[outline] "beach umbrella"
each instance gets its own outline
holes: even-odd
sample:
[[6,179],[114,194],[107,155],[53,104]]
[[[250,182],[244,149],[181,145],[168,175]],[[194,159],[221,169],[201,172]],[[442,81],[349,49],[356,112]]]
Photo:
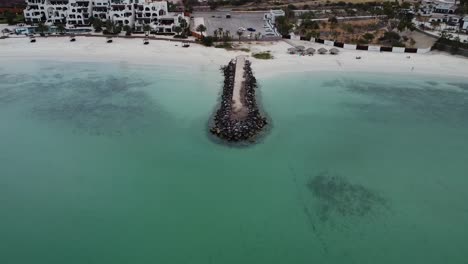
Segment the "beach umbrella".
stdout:
[[288,51],[289,54],[295,54],[297,51],[297,49],[295,48],[289,48]]
[[307,48],[306,51],[307,54],[314,54],[316,50],[313,48]]
[[305,47],[303,46],[296,46],[296,50],[300,51],[304,51],[305,49]]
[[330,53],[334,55],[335,55],[339,53],[339,50],[336,48],[332,48],[331,50],[330,48]]
[[321,54],[325,54],[329,51],[328,50],[324,48],[321,48],[317,51]]

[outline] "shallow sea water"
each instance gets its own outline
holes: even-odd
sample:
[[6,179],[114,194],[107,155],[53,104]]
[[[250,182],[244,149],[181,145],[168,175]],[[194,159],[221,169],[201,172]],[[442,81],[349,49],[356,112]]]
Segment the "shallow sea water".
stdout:
[[207,124],[217,103],[222,79],[217,67],[145,66],[128,64],[74,63],[36,61],[21,64],[13,62],[0,68],[0,263],[295,263],[468,263],[468,191],[468,80],[434,76],[333,73],[289,74],[259,79],[262,106],[272,121],[271,130],[259,143],[248,148],[234,148],[216,144],[208,137]]

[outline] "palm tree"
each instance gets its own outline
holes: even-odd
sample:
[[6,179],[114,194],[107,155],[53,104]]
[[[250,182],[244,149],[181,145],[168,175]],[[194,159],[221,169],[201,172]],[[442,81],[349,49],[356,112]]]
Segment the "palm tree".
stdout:
[[143,30],[145,33],[150,32],[151,29],[150,25],[146,24],[143,26]]
[[223,36],[223,40],[226,42],[230,40],[231,36],[230,36],[231,34],[229,30],[225,30],[227,31],[224,31]]
[[114,26],[113,22],[109,19],[108,19],[105,24],[106,30],[109,33],[113,33],[114,31]]
[[182,28],[179,26],[175,26],[174,29],[174,33],[175,31],[177,35],[181,35],[179,34],[182,32]]
[[95,30],[95,32],[100,32],[102,31],[102,27],[103,23],[101,19],[97,18],[94,18],[92,22],[92,25]]
[[125,24],[124,28],[123,28],[126,33],[127,36],[130,36],[132,32],[132,28],[130,26],[126,25]]
[[184,29],[188,26],[187,23],[188,22],[184,19],[181,19],[179,23],[181,28]]
[[203,38],[204,36],[203,37],[203,32],[207,31],[206,30],[206,27],[202,24],[201,24],[197,26],[196,31],[200,32],[201,37]]
[[256,41],[261,37],[261,33],[259,32],[258,31],[255,35],[255,39]]
[[61,34],[63,34],[65,31],[65,26],[62,24],[58,24],[57,27],[57,31]]
[[39,23],[37,28],[40,33],[41,36],[45,35],[44,32],[47,31],[48,31],[48,26],[43,23]]
[[4,16],[7,21],[8,25],[14,25],[15,23],[16,14],[12,12],[8,11],[5,11],[4,14]]
[[241,40],[241,36],[242,36],[244,32],[241,30],[239,30],[236,32],[239,38],[239,44]]

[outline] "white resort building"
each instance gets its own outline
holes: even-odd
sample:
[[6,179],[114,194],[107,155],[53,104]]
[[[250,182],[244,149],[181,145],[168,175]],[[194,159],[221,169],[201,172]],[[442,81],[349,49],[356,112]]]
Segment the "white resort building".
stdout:
[[55,24],[58,23],[66,24],[67,27],[74,26],[90,26],[91,18],[101,19],[103,21],[110,20],[122,26],[128,25],[138,31],[142,31],[144,25],[149,25],[156,33],[174,33],[174,26],[180,26],[182,20],[190,21],[181,13],[168,12],[168,5],[166,1],[148,0],[26,0],[27,7],[24,11],[25,21],[30,24],[43,23]]

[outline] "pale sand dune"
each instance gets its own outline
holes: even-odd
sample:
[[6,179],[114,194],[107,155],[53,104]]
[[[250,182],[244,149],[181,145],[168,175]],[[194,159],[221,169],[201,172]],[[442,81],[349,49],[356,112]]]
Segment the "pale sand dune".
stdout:
[[[227,51],[223,49],[208,48],[192,43],[190,48],[182,48],[179,42],[160,41],[152,40],[149,45],[144,46],[141,39],[128,39],[114,38],[114,42],[110,44],[106,43],[104,38],[96,37],[77,37],[77,42],[70,43],[68,38],[51,38],[37,38],[37,42],[33,44],[26,38],[13,38],[0,40],[0,67],[7,65],[9,61],[18,60],[42,59],[62,61],[92,61],[125,62],[139,64],[155,64],[159,65],[170,64],[183,65],[197,67],[218,67],[226,64],[232,59],[239,55],[248,55],[248,53],[239,51]],[[269,50],[276,59],[270,60],[258,60],[250,57],[253,69],[257,77],[271,76],[286,72],[315,72],[319,71],[338,72],[373,72],[396,73],[412,73],[433,75],[459,76],[464,77],[468,76],[468,59],[440,53],[418,54],[401,54],[346,50],[340,49],[340,55],[324,55],[304,56],[290,55],[285,52],[290,45],[281,41],[276,43],[244,44],[252,50],[261,51]],[[317,48],[321,45],[308,42],[300,42],[304,46]],[[361,60],[356,60],[355,56],[362,56]],[[411,56],[410,60],[406,56]]]

